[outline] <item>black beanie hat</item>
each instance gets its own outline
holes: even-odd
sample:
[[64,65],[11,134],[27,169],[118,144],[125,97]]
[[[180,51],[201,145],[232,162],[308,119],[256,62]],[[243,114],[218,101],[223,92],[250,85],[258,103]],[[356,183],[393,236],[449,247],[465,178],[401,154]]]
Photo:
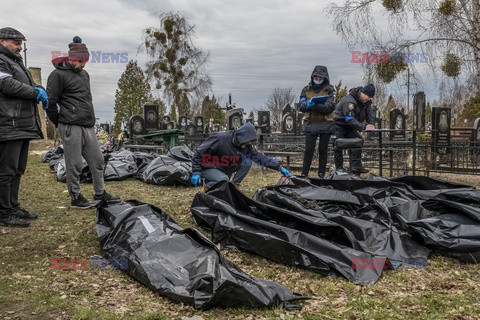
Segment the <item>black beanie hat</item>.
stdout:
[[89,59],[89,54],[88,49],[84,43],[82,43],[82,39],[80,37],[76,36],[73,38],[73,42],[68,45],[69,47],[69,60],[72,61],[88,61]]
[[362,92],[371,98],[373,98],[375,95],[375,88],[373,84],[366,84],[360,91]]

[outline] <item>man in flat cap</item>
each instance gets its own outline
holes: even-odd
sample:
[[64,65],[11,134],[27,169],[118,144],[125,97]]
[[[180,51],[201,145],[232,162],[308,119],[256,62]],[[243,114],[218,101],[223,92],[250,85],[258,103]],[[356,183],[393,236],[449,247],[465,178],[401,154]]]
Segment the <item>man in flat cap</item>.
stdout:
[[[375,88],[373,84],[367,84],[350,90],[348,95],[343,98],[336,106],[334,111],[335,133],[336,138],[359,138],[363,139],[359,132],[365,130],[371,130],[375,129],[374,122],[374,118],[371,105],[371,101],[375,94]],[[361,158],[362,149],[352,149],[352,166],[351,171],[361,173],[367,173],[369,170],[362,165]],[[336,148],[334,154],[336,170],[343,171],[343,151]]]
[[[90,56],[86,45],[77,35],[69,45],[68,57],[60,57],[52,60],[55,70],[49,75],[47,85],[50,107],[47,111],[48,117],[57,128],[63,144],[66,169],[66,174],[68,191],[71,198],[71,208],[88,209],[100,202],[104,203],[120,201],[119,197],[111,195],[104,190],[104,162],[95,131],[95,115],[90,86],[90,77],[84,68]],[[82,169],[82,156],[86,161],[92,174],[94,192],[93,201],[88,200],[80,193],[80,176]]]
[[25,68],[20,53],[22,49],[22,42],[26,40],[23,34],[11,27],[0,28],[0,225],[19,227],[26,227],[30,224],[29,220],[37,218],[37,214],[31,213],[20,206],[18,196],[21,176],[25,172],[28,156],[29,140],[34,139],[39,139],[43,138],[37,106],[38,101],[42,101],[44,108],[48,108],[48,98],[45,90],[35,84],[29,71]]

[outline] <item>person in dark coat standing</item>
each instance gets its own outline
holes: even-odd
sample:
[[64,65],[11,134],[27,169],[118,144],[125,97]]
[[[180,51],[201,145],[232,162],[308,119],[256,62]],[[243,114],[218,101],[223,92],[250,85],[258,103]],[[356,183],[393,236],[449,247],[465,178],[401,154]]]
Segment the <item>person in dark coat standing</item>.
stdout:
[[[56,127],[63,143],[68,191],[71,198],[71,208],[86,209],[92,207],[99,202],[111,202],[120,201],[119,197],[111,195],[104,190],[104,161],[96,135],[94,126],[96,121],[92,99],[89,74],[83,69],[89,58],[88,48],[77,35],[69,45],[69,53],[67,57],[55,58],[52,62],[55,68],[48,78],[47,87],[50,107],[47,111],[48,117]],[[88,201],[80,192],[80,176],[82,169],[82,156],[86,161],[92,174],[94,191],[93,202]]]
[[251,144],[257,140],[257,133],[255,128],[252,124],[248,122],[236,130],[232,130],[223,132],[214,132],[199,146],[195,150],[192,160],[192,172],[191,183],[195,186],[201,185],[202,176],[208,189],[220,181],[229,181],[231,176],[234,175],[232,182],[237,185],[241,183],[247,174],[251,166],[252,161],[268,168],[280,171],[286,178],[290,177],[290,172],[279,164],[277,160],[271,157],[266,156],[262,153],[256,150]]
[[[319,136],[319,160],[318,177],[323,178],[325,174],[328,154],[328,146],[331,135],[334,131],[333,112],[335,108],[336,100],[336,95],[335,88],[330,83],[327,67],[323,66],[317,65],[312,72],[309,84],[303,88],[300,97],[298,108],[300,111],[305,113],[304,118],[303,131],[306,137],[305,148],[302,171],[302,176],[308,176],[316,144],[317,138]],[[313,97],[327,97],[324,102],[315,103],[312,99]]]
[[[343,98],[337,105],[334,112],[335,130],[335,134],[336,138],[359,138],[363,139],[359,132],[365,130],[371,130],[375,129],[374,122],[374,118],[371,105],[371,101],[375,94],[375,88],[373,84],[368,85],[351,89],[348,95]],[[369,170],[363,167],[361,160],[361,149],[352,149],[352,166],[351,171],[362,173],[367,173]],[[343,151],[336,148],[334,152],[335,158],[336,171],[343,171]]]
[[31,213],[20,206],[18,197],[21,177],[24,173],[27,165],[29,144],[30,139],[43,139],[37,105],[38,101],[42,101],[44,108],[48,107],[48,98],[44,89],[35,84],[30,73],[25,67],[20,53],[22,49],[22,41],[26,41],[24,35],[14,28],[5,27],[0,29],[0,224],[8,226],[25,227],[29,226],[29,220],[37,218],[37,214]]

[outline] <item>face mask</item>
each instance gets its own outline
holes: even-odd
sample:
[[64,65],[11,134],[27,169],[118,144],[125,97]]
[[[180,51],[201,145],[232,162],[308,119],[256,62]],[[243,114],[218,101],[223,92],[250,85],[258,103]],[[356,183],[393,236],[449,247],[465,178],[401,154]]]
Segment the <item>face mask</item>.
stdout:
[[321,85],[319,84],[323,83],[324,80],[320,81],[313,80],[314,84],[317,85]]

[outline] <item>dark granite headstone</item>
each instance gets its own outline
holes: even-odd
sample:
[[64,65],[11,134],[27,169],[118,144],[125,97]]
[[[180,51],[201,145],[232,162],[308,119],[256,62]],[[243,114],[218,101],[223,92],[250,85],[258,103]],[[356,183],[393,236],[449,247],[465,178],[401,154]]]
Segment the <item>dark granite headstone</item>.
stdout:
[[390,140],[393,141],[404,141],[406,138],[406,131],[405,133],[406,125],[406,118],[404,114],[401,110],[397,109],[394,109],[390,111],[390,129],[394,131],[390,131]]
[[434,107],[432,110],[432,151],[442,155],[449,153],[450,139],[451,108],[449,108]]
[[244,124],[243,119],[243,109],[241,108],[235,108],[237,109],[228,110],[227,112],[228,126],[228,130],[235,130],[237,129]]
[[188,124],[188,118],[185,116],[180,116],[179,119],[178,127],[181,131],[185,132],[186,130],[186,128]]
[[189,137],[195,136],[195,126],[192,124],[188,124],[186,128],[186,132],[187,136],[191,136]]
[[103,123],[99,125],[101,126],[100,127],[108,134],[112,133],[110,131],[110,125],[107,123]]
[[416,93],[415,92],[413,101],[415,116],[415,129],[419,131],[424,132],[425,130],[425,119],[426,103],[425,92],[421,91]]
[[170,130],[175,129],[175,125],[174,121],[171,121],[167,123],[166,126],[166,130]]
[[197,116],[194,118],[195,132],[198,134],[203,134],[204,132],[204,120],[202,116]]
[[144,105],[143,110],[144,108],[144,112],[145,130],[146,132],[158,130],[159,129],[158,122],[159,121],[158,116],[158,106],[156,105]]
[[135,115],[130,118],[129,123],[130,135],[140,135],[145,134],[145,124],[144,120],[141,116],[137,115]]
[[295,135],[296,133],[296,117],[295,113],[291,112],[293,113],[285,113],[282,119],[282,133],[287,134]]
[[473,129],[474,127],[474,138],[477,143],[480,143],[480,118],[476,118],[474,122]]

